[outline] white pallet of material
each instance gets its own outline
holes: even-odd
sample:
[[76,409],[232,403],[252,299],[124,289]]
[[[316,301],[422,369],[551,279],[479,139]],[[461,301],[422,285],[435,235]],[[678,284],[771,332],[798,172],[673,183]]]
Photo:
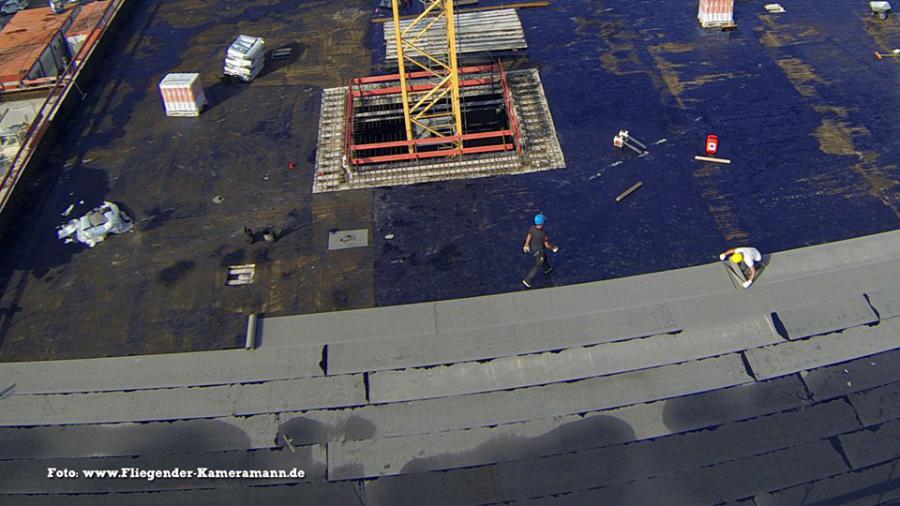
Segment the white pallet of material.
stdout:
[[727,27],[734,26],[733,17],[733,8],[734,0],[700,0],[698,8],[698,19],[702,27]]
[[163,100],[165,111],[168,116],[198,116],[207,102],[198,73],[169,73],[158,84]]

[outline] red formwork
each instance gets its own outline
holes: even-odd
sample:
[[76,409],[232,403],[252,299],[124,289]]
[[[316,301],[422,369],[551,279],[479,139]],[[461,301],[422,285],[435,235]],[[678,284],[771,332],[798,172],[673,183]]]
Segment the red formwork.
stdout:
[[[382,97],[401,94],[400,75],[396,74],[356,78],[350,81],[346,100],[345,149],[346,160],[353,166],[418,160],[515,150],[521,154],[520,128],[508,82],[501,64],[464,67],[459,70],[460,88],[490,85],[496,83],[500,85],[509,120],[509,128],[494,131],[430,138],[359,144],[353,143],[353,116],[357,100],[363,100],[367,97]],[[408,73],[407,92],[427,92],[436,86],[431,83],[417,83],[413,81],[434,77],[434,73],[422,71]],[[399,154],[365,156],[366,152],[405,147],[413,149]],[[497,143],[477,146],[459,147],[459,141],[485,140],[496,139]],[[433,148],[444,145],[449,147]]]

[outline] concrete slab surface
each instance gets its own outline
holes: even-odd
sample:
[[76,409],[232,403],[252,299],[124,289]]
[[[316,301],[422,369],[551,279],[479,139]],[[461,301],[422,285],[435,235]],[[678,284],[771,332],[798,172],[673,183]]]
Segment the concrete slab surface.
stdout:
[[[900,289],[896,285],[893,287],[887,287],[873,291],[867,294],[870,303],[879,314],[880,318],[885,319],[900,316]],[[900,271],[900,266],[895,267]]]
[[853,406],[864,426],[874,426],[889,420],[900,419],[900,383],[893,383],[861,392],[852,394],[847,397]]
[[885,320],[875,326],[854,327],[841,332],[816,336],[806,340],[790,342],[749,350],[745,354],[755,377],[761,380],[832,364],[851,360],[861,357],[871,355],[900,347],[900,318]]
[[[545,425],[546,432],[538,434],[532,424],[518,424],[490,429],[479,429],[362,441],[328,443],[328,476],[330,480],[356,479],[407,473],[453,469],[529,459],[567,453],[553,458],[516,464],[521,475],[535,474],[530,482],[550,481],[563,490],[579,485],[590,488],[680,471],[779,449],[856,430],[860,427],[852,408],[845,401],[833,401],[796,411],[765,416],[748,421],[721,425],[714,430],[671,436],[628,445],[617,445],[599,450],[591,450],[597,439],[580,435],[627,433],[634,428],[600,414],[580,421],[562,421]],[[554,474],[548,469],[559,469],[567,472],[541,478],[537,474]]]
[[98,393],[13,396],[0,400],[0,426],[15,426],[102,423],[209,418],[236,415],[250,415],[283,411],[360,405],[366,401],[362,376],[347,376],[276,381],[254,384]]
[[673,321],[667,305],[661,305],[635,307],[563,318],[554,317],[530,323],[515,323],[458,330],[441,330],[436,334],[403,337],[329,345],[328,370],[330,374],[373,371],[479,360],[609,342],[680,330]]
[[[534,418],[524,422],[516,422],[508,428],[525,434],[537,435],[550,431],[554,426],[596,417],[603,420],[578,423],[574,426],[596,425],[628,426],[630,430],[591,431],[587,434],[580,430],[578,442],[588,439],[595,442],[597,447],[612,443],[662,436],[759,416],[779,411],[798,408],[806,403],[806,394],[802,383],[795,374],[764,382],[757,382],[652,402],[635,404],[619,408],[546,418]],[[281,430],[299,444],[310,444],[388,438],[413,434],[416,429],[431,433],[445,430],[442,425],[433,429],[423,425],[412,426],[415,420],[431,417],[431,410],[441,408],[440,399],[417,402],[298,413],[282,413],[283,424]],[[465,428],[466,431],[502,434],[507,428],[502,424],[496,427]],[[570,442],[563,437],[558,443],[566,447]]]
[[[680,505],[717,504],[725,501],[748,497],[760,492],[782,488],[840,473],[848,469],[838,453],[827,441],[818,441],[788,449],[708,467],[598,489],[536,499],[521,499],[517,501],[526,504],[607,504],[640,505],[655,504],[658,497],[666,497],[667,504]],[[459,504],[487,503],[509,500],[530,476],[524,479],[514,475],[493,474],[490,467],[447,472],[392,476],[366,482],[367,499],[371,505]]]
[[[155,506],[162,504],[189,504],[193,506],[220,506],[224,504],[290,504],[295,503],[316,505],[320,504],[359,505],[360,496],[357,486],[354,482],[331,483],[322,481],[304,483],[264,486],[238,486],[219,489],[90,494],[65,496],[66,506],[91,506],[104,505]],[[59,504],[60,495],[18,495],[13,499],[18,506],[54,506]]]
[[838,437],[842,448],[853,469],[858,470],[900,458],[900,420],[892,420],[873,427],[864,429],[851,433],[842,435]]
[[213,452],[270,448],[282,445],[276,444],[277,423],[275,414],[266,414],[246,417],[230,417],[162,422],[84,425],[48,426],[23,428],[15,427],[0,427],[0,459],[41,459],[75,457],[99,457],[185,453]]
[[792,340],[797,340],[807,337],[850,328],[856,326],[878,322],[878,316],[872,309],[865,297],[861,294],[857,294],[828,300],[817,300],[813,303],[806,305],[778,310],[776,315],[786,333],[785,337]]
[[260,347],[274,347],[301,346],[313,344],[326,344],[373,339],[389,336],[408,336],[432,333],[436,332],[433,304],[428,303],[392,307],[305,315],[263,318],[259,320],[258,338]]
[[752,498],[757,506],[801,506],[805,504],[852,504],[856,506],[872,506],[889,503],[900,499],[900,468],[897,460],[889,463],[876,466],[860,471],[852,471],[809,483],[782,490],[760,494]]
[[[369,397],[372,403],[399,402],[412,400],[463,395],[478,391],[502,390],[508,388],[501,384],[482,383],[478,381],[488,377],[496,378],[505,375],[514,378],[519,378],[520,385],[527,386],[538,385],[542,383],[538,373],[533,374],[520,366],[528,363],[530,357],[514,357],[508,361],[504,361],[495,367],[490,363],[485,364],[485,375],[477,378],[468,388],[465,383],[443,385],[442,380],[455,376],[465,378],[468,371],[457,373],[452,366],[421,370],[421,375],[407,371],[385,371],[369,374],[370,393]],[[710,389],[702,386],[702,378],[696,375],[696,371],[712,367],[717,370],[719,379],[726,376],[736,380],[746,376],[745,370],[736,363],[737,355],[725,355],[717,359],[712,359],[662,368],[649,369],[644,373],[652,377],[681,367],[684,380],[695,382],[699,390],[689,390],[683,393],[693,393]],[[643,380],[633,381],[632,376],[643,372],[634,372],[583,380],[589,382],[602,382],[615,384],[615,388],[640,389]],[[565,381],[565,374],[553,371],[552,374],[560,374],[558,381]],[[554,365],[561,365],[565,362],[554,361]],[[535,360],[540,361],[544,356],[536,356]],[[443,375],[443,370],[449,370],[449,374]],[[552,367],[542,369],[551,372]],[[478,389],[473,392],[466,389]]]
[[322,360],[322,346],[309,346],[280,350],[264,349],[250,350],[240,349],[185,353],[57,361],[0,363],[0,389],[14,385],[12,392],[17,395],[28,394],[115,391],[214,385],[316,377],[324,374],[319,364]]
[[[656,497],[666,496],[667,504],[678,505],[716,504],[721,502],[740,499],[765,490],[781,488],[797,484],[797,480],[809,481],[816,478],[822,478],[847,470],[838,453],[827,442],[822,441],[768,454],[710,467],[699,471],[682,473],[589,491],[575,493],[570,496],[560,496],[522,501],[522,504],[609,504],[630,505],[651,504]],[[789,466],[803,467],[791,471]]]
[[499,358],[488,362],[469,362],[439,367],[376,372],[369,375],[370,395],[373,400],[406,400],[466,394],[544,384],[619,373],[713,356],[781,342],[780,338],[770,331],[763,318],[746,323],[746,330],[738,325],[654,336],[581,348],[570,348],[557,352]]
[[849,394],[900,381],[900,350],[889,351],[834,365],[817,368],[803,374],[802,379],[807,388],[817,402]]
[[738,355],[726,355],[716,358],[628,373],[615,377],[604,377],[516,390],[370,406],[346,410],[313,411],[282,422],[286,425],[295,423],[307,430],[345,430],[352,434],[348,439],[365,439],[375,433],[397,435],[421,434],[523,421],[613,408],[724,388],[751,382]]
[[[771,260],[766,268],[766,279],[760,279],[759,285],[796,280],[827,274],[832,274],[841,270],[866,265],[873,265],[896,261],[895,253],[900,247],[900,233],[895,230],[877,234],[866,235],[825,244],[806,246],[773,253]],[[879,268],[879,272],[887,272]]]
[[[838,405],[833,405],[818,412],[838,414],[839,422],[831,427],[826,420],[811,423],[809,434],[801,435],[804,426],[789,426],[795,422],[805,423],[816,416],[812,413],[795,412],[788,414],[779,414],[736,424],[728,424],[714,430],[700,431],[631,444],[530,460],[512,462],[495,466],[498,475],[518,478],[516,489],[509,492],[512,497],[536,497],[561,492],[595,489],[600,486],[639,482],[648,478],[666,479],[678,474],[685,475],[716,467],[726,462],[733,462],[778,450],[799,446],[809,442],[821,442],[822,438],[854,425],[852,410],[834,409]],[[718,483],[712,482],[708,486],[715,487]]]
[[540,291],[517,292],[476,298],[441,301],[436,304],[437,327],[443,331],[525,322],[542,321],[549,316],[556,318],[656,305],[684,298],[733,291],[727,284],[727,277],[712,265],[701,265],[689,268],[607,280],[602,283],[590,283],[563,287],[555,287]]
[[[829,272],[795,279],[770,279],[767,283],[755,282],[751,290],[745,290],[749,294],[752,290],[753,309],[774,312],[825,302],[877,290],[888,289],[900,283],[900,272],[896,272],[896,258],[872,264],[845,265]],[[809,298],[814,294],[814,299]]]

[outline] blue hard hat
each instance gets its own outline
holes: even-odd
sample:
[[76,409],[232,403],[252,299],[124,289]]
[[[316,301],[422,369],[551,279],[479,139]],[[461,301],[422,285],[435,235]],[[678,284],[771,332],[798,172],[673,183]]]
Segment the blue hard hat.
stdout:
[[541,225],[545,222],[546,218],[544,215],[539,213],[540,214],[535,215],[534,219],[534,223],[537,225]]

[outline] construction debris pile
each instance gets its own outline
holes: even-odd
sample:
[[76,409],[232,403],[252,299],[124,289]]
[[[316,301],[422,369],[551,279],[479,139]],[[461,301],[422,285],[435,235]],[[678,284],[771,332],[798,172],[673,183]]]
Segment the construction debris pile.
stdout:
[[237,77],[246,82],[252,81],[259,73],[263,67],[265,58],[265,42],[263,38],[244,35],[240,35],[236,41],[228,48],[224,65],[224,71],[225,75]]
[[131,218],[121,211],[116,204],[105,200],[102,205],[92,210],[80,218],[71,220],[58,228],[57,235],[59,239],[64,239],[67,244],[76,241],[83,243],[92,248],[99,242],[103,241],[108,234],[122,234],[133,230],[133,224]]

